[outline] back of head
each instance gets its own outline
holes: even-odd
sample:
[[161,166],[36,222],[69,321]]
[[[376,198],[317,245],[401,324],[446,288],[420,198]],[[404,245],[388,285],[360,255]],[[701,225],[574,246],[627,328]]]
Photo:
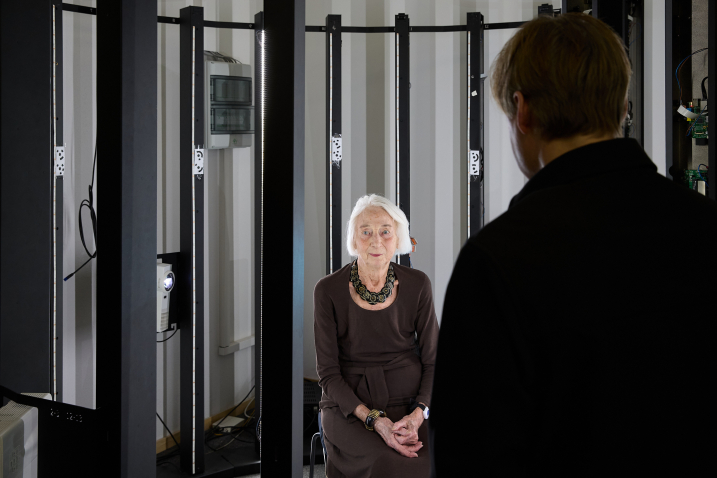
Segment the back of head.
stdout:
[[578,135],[613,134],[619,131],[624,111],[631,70],[623,42],[610,27],[601,21],[581,13],[571,13],[554,17],[540,17],[525,24],[506,44],[494,62],[491,80],[492,94],[511,122],[517,113],[513,98],[514,92],[521,91],[546,141]]

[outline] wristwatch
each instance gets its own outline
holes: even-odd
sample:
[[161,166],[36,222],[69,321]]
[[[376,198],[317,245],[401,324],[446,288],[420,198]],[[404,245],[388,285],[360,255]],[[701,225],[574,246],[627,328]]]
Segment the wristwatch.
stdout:
[[413,400],[409,409],[409,413],[413,413],[413,410],[414,412],[416,408],[421,408],[424,420],[428,420],[430,412],[428,407],[418,402],[414,402]]
[[386,417],[385,412],[382,410],[372,409],[368,415],[365,422],[365,427],[370,431],[374,431],[374,424],[376,419],[380,417]]

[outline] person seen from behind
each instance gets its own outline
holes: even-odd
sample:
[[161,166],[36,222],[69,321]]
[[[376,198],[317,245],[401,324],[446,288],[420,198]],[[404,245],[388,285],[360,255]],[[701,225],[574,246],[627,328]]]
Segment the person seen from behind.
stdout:
[[717,203],[659,174],[654,163],[635,139],[622,138],[631,70],[624,43],[606,24],[586,14],[566,14],[555,18],[541,17],[525,24],[506,44],[491,67],[492,95],[509,120],[513,153],[520,169],[529,180],[511,202],[508,211],[493,220],[463,245],[447,289],[440,326],[429,428],[432,476],[706,476],[713,473],[714,438],[707,431],[714,425],[713,351],[717,260],[710,248],[717,237]]

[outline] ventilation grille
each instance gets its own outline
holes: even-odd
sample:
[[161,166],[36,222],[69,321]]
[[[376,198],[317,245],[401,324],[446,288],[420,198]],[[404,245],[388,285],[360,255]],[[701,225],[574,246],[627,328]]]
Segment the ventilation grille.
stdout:
[[318,405],[321,399],[322,394],[322,390],[318,383],[314,382],[304,381],[304,405]]

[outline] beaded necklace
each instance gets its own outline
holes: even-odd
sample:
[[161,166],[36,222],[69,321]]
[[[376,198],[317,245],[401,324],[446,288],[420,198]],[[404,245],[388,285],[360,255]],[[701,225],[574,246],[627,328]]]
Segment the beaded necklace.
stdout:
[[383,303],[391,296],[394,285],[395,276],[392,264],[389,264],[388,274],[387,272],[386,282],[382,289],[378,292],[371,292],[362,283],[359,277],[357,261],[354,261],[351,268],[350,279],[358,296],[372,305],[376,305],[378,303]]

